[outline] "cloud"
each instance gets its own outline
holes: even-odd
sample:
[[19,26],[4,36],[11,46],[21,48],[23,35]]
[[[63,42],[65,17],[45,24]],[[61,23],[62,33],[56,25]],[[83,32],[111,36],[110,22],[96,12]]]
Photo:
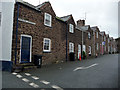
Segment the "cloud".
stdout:
[[[55,0],[57,1],[53,0],[48,0],[50,1],[55,12],[57,16],[63,16],[67,15],[72,14],[76,22],[79,19],[85,19],[85,12],[86,14],[86,24],[88,24],[92,26],[99,26],[100,30],[103,31],[103,30],[107,32],[109,31],[110,32],[110,36],[112,36],[116,38],[117,36],[118,38],[118,27],[117,29],[118,25],[118,1],[120,0]],[[39,0],[24,0],[27,1],[35,5],[38,5],[39,4]],[[40,0],[40,4],[41,3],[45,1],[49,1],[47,0]],[[35,3],[36,2],[38,3]]]

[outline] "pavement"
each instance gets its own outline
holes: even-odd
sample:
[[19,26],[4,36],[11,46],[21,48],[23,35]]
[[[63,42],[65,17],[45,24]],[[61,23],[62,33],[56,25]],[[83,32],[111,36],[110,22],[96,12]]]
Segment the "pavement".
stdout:
[[97,58],[95,58],[79,61],[70,61],[57,64],[47,65],[37,69],[31,70],[25,72],[17,73],[2,72],[2,87],[5,88],[41,88],[41,90],[46,90],[44,89],[50,88],[56,90],[64,90],[64,88],[118,88],[118,54],[110,54],[108,55],[103,55]]

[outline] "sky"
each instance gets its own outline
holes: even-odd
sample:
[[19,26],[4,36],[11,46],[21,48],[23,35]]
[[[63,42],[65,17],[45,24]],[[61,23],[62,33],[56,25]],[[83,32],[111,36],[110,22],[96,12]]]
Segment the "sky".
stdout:
[[99,26],[97,27],[101,30],[99,31],[105,31],[107,35],[108,33],[110,36],[111,37],[117,38],[118,36],[118,1],[120,0],[23,0],[28,2],[29,2],[29,3],[34,5],[36,6],[40,4],[41,4],[46,1],[50,1],[50,2],[52,6],[54,11],[55,11],[56,15],[60,17],[72,14],[75,21],[75,22],[80,19],[85,19],[86,21],[86,25],[90,25],[91,27],[94,26]]

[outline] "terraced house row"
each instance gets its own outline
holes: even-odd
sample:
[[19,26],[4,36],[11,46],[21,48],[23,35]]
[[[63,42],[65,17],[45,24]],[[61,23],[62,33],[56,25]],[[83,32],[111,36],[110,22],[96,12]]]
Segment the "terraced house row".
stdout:
[[70,58],[70,53],[74,53],[75,54],[75,58],[76,60],[80,58],[80,57],[84,58],[83,52],[86,56],[86,58],[89,58],[102,55],[105,54],[114,53],[116,48],[115,46],[114,39],[104,32],[100,32],[99,28],[97,26],[93,27],[89,25],[85,25],[85,20],[78,20],[76,26],[73,16],[71,15],[73,14],[62,17],[57,17],[50,3],[51,2],[45,2],[37,6],[34,6],[26,2],[22,1],[15,1],[17,2],[4,3],[6,2],[0,3],[3,10],[0,10],[1,25],[0,28],[2,29],[1,34],[2,32],[2,50],[0,58],[2,62],[3,66],[3,70],[11,70],[13,66],[14,67],[26,65],[27,64],[32,66],[35,61],[35,57],[42,55],[42,62],[38,62],[43,64],[42,65],[48,64],[56,62],[68,61]]

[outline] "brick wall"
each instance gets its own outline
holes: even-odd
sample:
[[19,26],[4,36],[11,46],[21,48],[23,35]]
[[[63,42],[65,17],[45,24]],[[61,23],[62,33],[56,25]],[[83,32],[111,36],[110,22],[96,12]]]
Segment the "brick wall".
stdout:
[[[41,8],[41,12],[39,12],[35,10],[21,4],[20,3],[19,14],[19,18],[30,21],[36,23],[36,25],[34,25],[26,23],[19,21],[18,24],[18,33],[17,50],[17,62],[19,65],[20,57],[20,43],[21,35],[23,34],[32,36],[32,55],[38,54],[36,55],[42,55],[43,57],[43,64],[48,64],[56,61],[63,60],[64,62],[65,58],[65,52],[66,48],[65,43],[65,32],[66,25],[65,23],[60,21],[56,19],[56,16],[49,2],[42,10]],[[17,13],[17,5],[15,5],[14,23],[13,37],[12,48],[12,59],[13,61],[15,60],[14,53],[15,55],[15,50],[16,30]],[[51,39],[51,51],[52,52],[48,53],[43,52],[43,40],[44,38],[48,38]],[[45,12],[50,13],[48,14],[52,15],[52,27],[48,27],[44,25],[44,14]]]
[[[67,34],[68,42],[68,58],[69,56],[69,42],[70,42],[74,43],[74,47],[75,57],[77,60],[78,56],[78,44],[82,45],[82,34],[81,30],[76,29],[76,25],[72,16],[71,17],[67,22],[68,24]],[[74,26],[74,33],[69,32],[69,24],[73,24]]]

